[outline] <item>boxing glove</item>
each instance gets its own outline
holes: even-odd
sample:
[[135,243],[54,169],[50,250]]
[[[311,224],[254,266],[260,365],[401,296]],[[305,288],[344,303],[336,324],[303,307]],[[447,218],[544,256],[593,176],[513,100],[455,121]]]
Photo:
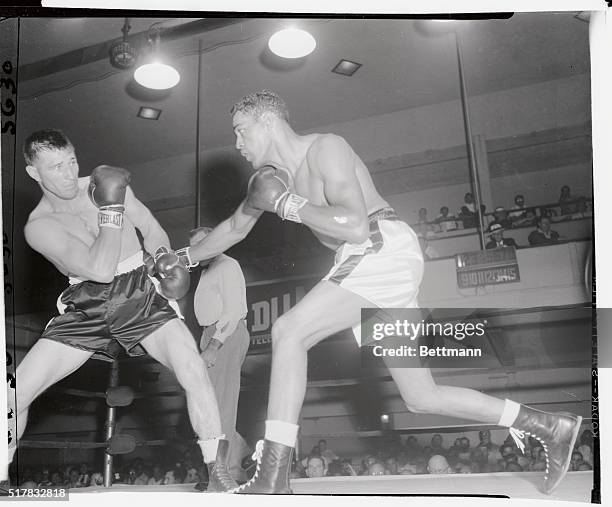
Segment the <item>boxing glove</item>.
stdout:
[[99,210],[98,217],[98,223],[99,227],[121,228],[123,223],[124,204],[126,189],[130,182],[130,174],[127,170],[117,167],[103,165],[95,168],[92,173],[90,179],[90,183],[88,191],[90,199]]
[[99,208],[112,207],[115,209],[123,208],[125,197],[126,189],[130,182],[131,176],[129,172],[122,168],[102,165],[95,168],[92,173],[90,178],[89,195],[95,206]]
[[159,247],[155,253],[154,258],[156,271],[161,277],[160,286],[162,294],[169,299],[180,299],[186,295],[189,289],[190,283],[190,276],[188,270],[175,253],[164,247]]
[[286,171],[277,169],[271,166],[265,166],[256,172],[250,180],[247,192],[247,203],[250,207],[261,210],[276,213],[283,219],[287,219],[297,222],[301,222],[298,212],[308,201],[304,198],[289,191],[289,186],[290,176]]

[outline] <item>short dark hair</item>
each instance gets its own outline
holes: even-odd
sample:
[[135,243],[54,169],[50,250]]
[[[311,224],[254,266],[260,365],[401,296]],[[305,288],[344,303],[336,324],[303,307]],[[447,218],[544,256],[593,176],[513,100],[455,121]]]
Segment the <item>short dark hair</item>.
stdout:
[[55,129],[45,129],[34,132],[28,136],[24,142],[23,150],[24,159],[29,166],[41,151],[59,150],[69,148],[75,149],[74,148],[71,142],[61,130]]
[[289,120],[289,114],[287,106],[284,100],[277,93],[267,90],[263,90],[246,95],[233,105],[230,111],[232,116],[238,112],[254,116],[258,120],[264,112],[270,112],[274,114],[278,117],[287,121]]

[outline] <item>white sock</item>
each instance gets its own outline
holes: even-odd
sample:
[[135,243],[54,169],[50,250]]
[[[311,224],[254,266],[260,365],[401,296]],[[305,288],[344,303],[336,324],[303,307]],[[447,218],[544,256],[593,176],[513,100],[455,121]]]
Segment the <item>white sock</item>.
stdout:
[[204,462],[206,464],[214,462],[216,460],[218,444],[220,439],[224,439],[226,435],[221,435],[215,438],[197,441],[202,451]]
[[277,420],[265,420],[265,439],[279,443],[291,447],[295,447],[299,426],[291,423]]
[[502,414],[498,423],[498,426],[511,427],[515,421],[518,415],[521,405],[508,399],[505,399],[505,403],[504,408]]

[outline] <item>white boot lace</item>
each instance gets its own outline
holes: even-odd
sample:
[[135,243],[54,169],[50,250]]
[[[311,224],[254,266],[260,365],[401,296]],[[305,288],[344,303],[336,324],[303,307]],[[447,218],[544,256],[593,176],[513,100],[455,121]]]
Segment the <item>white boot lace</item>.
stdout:
[[256,469],[253,475],[250,480],[238,487],[227,492],[231,493],[238,493],[242,491],[249,486],[254,483],[258,476],[260,471],[261,459],[263,454],[264,440],[259,440],[256,445],[254,453],[252,455],[252,459],[256,461]]
[[535,435],[529,432],[519,430],[513,427],[509,427],[509,432],[514,441],[521,452],[525,455],[525,444],[523,440],[526,434],[533,437],[541,443],[545,452],[546,463],[545,478],[547,478],[549,470],[549,459],[548,450],[547,446],[544,441],[539,438]]

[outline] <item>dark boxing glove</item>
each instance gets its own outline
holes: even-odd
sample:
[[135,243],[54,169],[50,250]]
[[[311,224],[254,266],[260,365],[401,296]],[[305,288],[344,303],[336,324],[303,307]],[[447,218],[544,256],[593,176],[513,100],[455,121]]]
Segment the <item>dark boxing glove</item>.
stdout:
[[180,299],[186,295],[189,289],[190,283],[190,276],[188,270],[175,253],[164,247],[159,247],[154,255],[155,266],[155,270],[161,277],[160,285],[162,294],[169,299]]
[[298,212],[308,201],[304,198],[296,194],[290,193],[290,176],[286,171],[277,169],[271,166],[265,166],[256,172],[250,180],[247,193],[247,204],[253,208],[265,211],[277,213],[283,220],[286,219],[296,222],[301,222]]
[[95,168],[91,174],[88,192],[91,200],[95,206],[99,209],[98,220],[99,227],[103,227],[122,228],[124,205],[126,189],[130,182],[131,176],[127,170],[117,167],[102,165]]

